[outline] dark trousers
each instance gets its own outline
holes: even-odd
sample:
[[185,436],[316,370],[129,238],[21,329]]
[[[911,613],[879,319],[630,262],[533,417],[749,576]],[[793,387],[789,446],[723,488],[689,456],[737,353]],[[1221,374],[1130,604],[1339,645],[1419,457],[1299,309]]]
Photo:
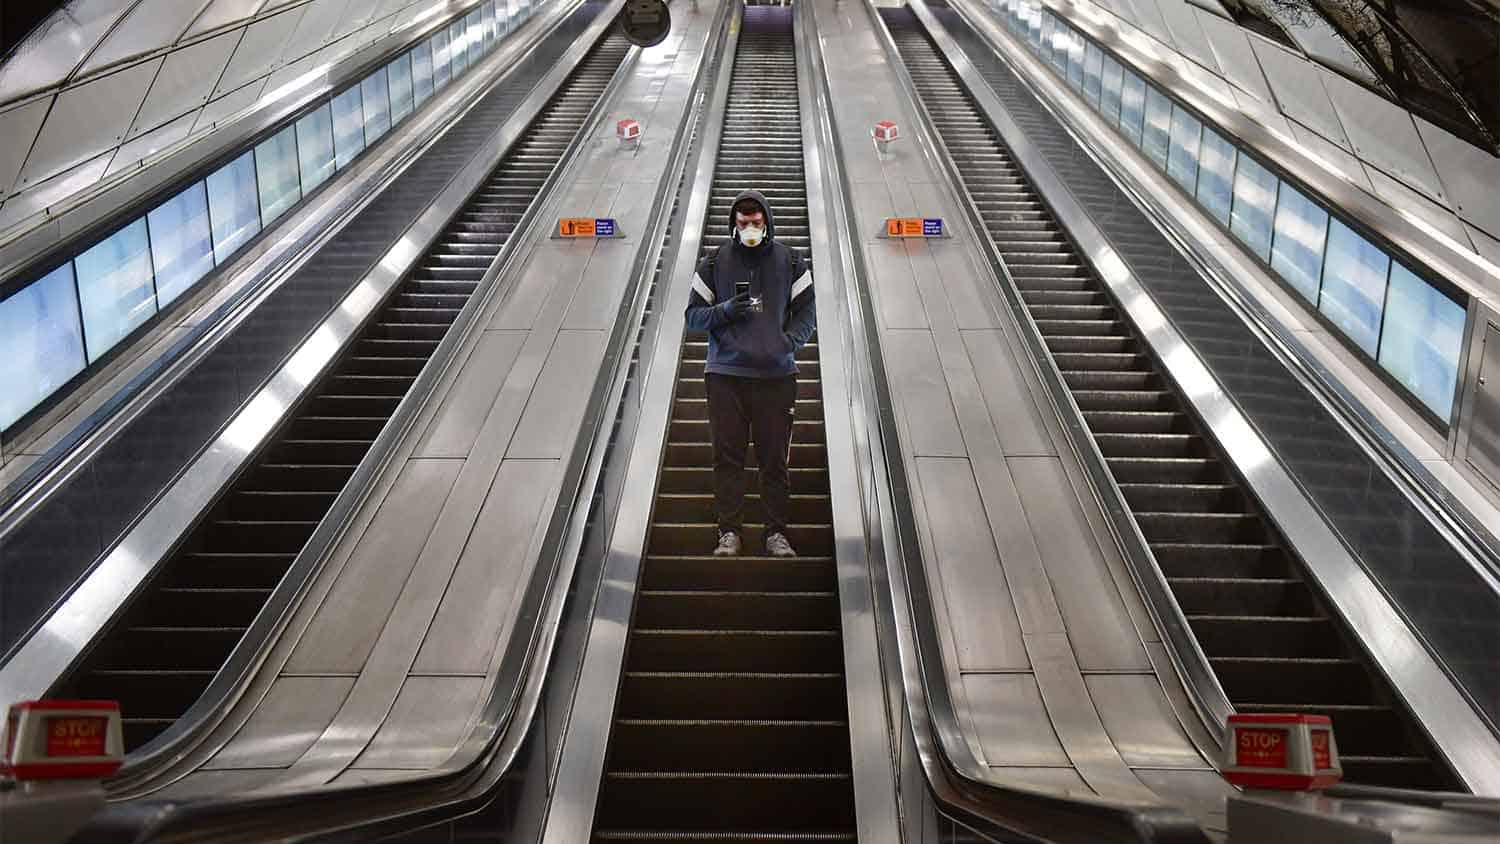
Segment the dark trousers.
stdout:
[[785,532],[788,516],[790,492],[788,466],[797,388],[795,375],[767,380],[707,373],[706,380],[710,427],[714,454],[714,487],[719,530],[740,532],[743,524],[746,485],[744,472],[749,444],[753,432],[760,478],[761,500],[766,516],[766,533]]

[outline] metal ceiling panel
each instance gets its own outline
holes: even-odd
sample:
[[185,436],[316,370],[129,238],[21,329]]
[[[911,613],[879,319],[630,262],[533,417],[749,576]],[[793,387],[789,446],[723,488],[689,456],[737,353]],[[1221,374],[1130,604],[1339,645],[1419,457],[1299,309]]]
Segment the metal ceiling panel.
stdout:
[[304,89],[305,84],[289,91],[281,91],[282,88],[318,66],[319,60],[316,55],[306,55],[283,66],[270,74],[264,87],[258,105],[262,106],[289,93],[295,93]]
[[9,195],[29,154],[36,136],[51,105],[52,97],[43,98],[0,112],[0,201]]
[[1240,89],[1268,103],[1275,102],[1245,32],[1236,24],[1200,10],[1197,14],[1199,24],[1223,74]]
[[203,108],[193,129],[193,133],[204,131],[217,123],[242,111],[255,103],[265,87],[266,79],[262,78],[211,101]]
[[307,8],[295,31],[288,42],[284,55],[288,59],[301,58],[321,48],[331,39],[335,28],[347,8],[354,2],[362,2],[366,0],[315,0]]
[[1231,19],[1229,14],[1218,0],[1188,0],[1189,3],[1216,16],[1227,20]]
[[1366,165],[1366,173],[1370,179],[1376,195],[1385,200],[1390,206],[1407,215],[1420,220],[1425,224],[1444,233],[1465,249],[1474,250],[1462,221],[1448,209],[1439,205],[1411,187],[1401,182],[1372,165]]
[[1214,55],[1197,20],[1198,12],[1182,0],[1157,0],[1157,5],[1179,51],[1205,67],[1215,71],[1220,70]]
[[36,184],[107,150],[111,150],[122,141],[163,61],[159,58],[137,64],[66,90],[59,94],[21,174],[21,186]]
[[364,26],[372,20],[375,10],[375,5],[368,2],[355,2],[350,4],[335,30],[334,37],[337,38],[354,32]]
[[1348,43],[1328,22],[1322,15],[1312,9],[1287,9],[1284,13],[1276,14],[1276,19],[1287,32],[1309,56],[1383,89],[1383,85],[1368,65]]
[[78,66],[99,40],[130,7],[135,0],[73,0],[66,9],[55,12],[40,24],[15,50],[0,68],[0,104],[62,82]]
[[1167,46],[1175,49],[1176,45],[1169,29],[1155,0],[1130,0],[1136,12],[1136,20],[1138,27],[1162,42]]
[[251,17],[265,4],[265,0],[213,0],[212,4],[197,18],[187,32],[187,36],[192,36],[234,23]]
[[1115,15],[1125,22],[1133,26],[1139,27],[1138,16],[1131,0],[1101,0],[1095,4],[1111,10]]
[[0,230],[40,213],[53,204],[60,202],[95,183],[102,177],[112,155],[112,151],[99,156],[26,191],[12,196],[0,208]]
[[1285,49],[1264,39],[1252,38],[1250,42],[1279,106],[1287,116],[1308,126],[1343,147],[1348,148],[1348,142],[1336,113],[1322,85],[1320,72],[1315,65]]
[[208,0],[140,0],[127,17],[106,35],[84,64],[81,72],[88,73],[130,57],[144,54],[165,47],[175,45],[189,24],[207,4]]
[[1447,201],[1441,183],[1408,111],[1362,86],[1326,69],[1320,69],[1324,86],[1337,111],[1355,154],[1439,201]]
[[1344,177],[1353,184],[1373,193],[1373,188],[1365,171],[1365,167],[1359,159],[1351,153],[1327,140],[1314,131],[1294,122],[1288,122],[1298,143],[1326,162],[1331,171]]
[[[1479,254],[1496,266],[1500,268],[1500,239],[1490,235],[1471,223],[1466,223],[1465,227],[1471,242],[1476,248]],[[1500,294],[1500,278],[1496,278],[1492,286],[1496,292]],[[1493,224],[1500,225],[1500,220],[1492,219]]]
[[394,13],[411,4],[414,0],[380,0],[377,6],[374,18],[379,19]]
[[288,40],[303,16],[307,5],[259,20],[249,26],[215,89],[215,96],[235,89],[254,79],[263,76],[276,66],[281,58]]
[[105,176],[110,176],[123,170],[129,169],[137,166],[141,160],[175,144],[187,136],[196,118],[196,114],[188,113],[166,124],[139,136],[121,146],[108,167]]
[[1440,178],[1450,205],[1465,219],[1490,233],[1493,237],[1500,237],[1500,159],[1419,117],[1414,122]]
[[137,136],[181,115],[199,109],[209,100],[210,94],[243,34],[243,30],[235,30],[193,44],[168,54],[132,127],[130,137]]

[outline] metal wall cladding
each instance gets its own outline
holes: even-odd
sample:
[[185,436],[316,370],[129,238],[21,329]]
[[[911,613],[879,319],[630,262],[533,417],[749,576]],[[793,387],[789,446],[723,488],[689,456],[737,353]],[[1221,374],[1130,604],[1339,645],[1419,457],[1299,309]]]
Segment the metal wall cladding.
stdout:
[[1101,168],[980,37],[953,10],[935,7],[932,11],[965,52],[1009,112],[1167,315],[1344,541],[1488,717],[1500,721],[1500,601],[1475,570],[1345,431],[1341,423],[1275,356]]
[[[1367,65],[1333,29],[1318,19],[1289,33],[1315,61],[1237,25],[1213,0],[1074,0],[1074,5],[1091,5],[1106,17],[1115,18],[1121,31],[1138,30],[1178,56],[1177,70],[1201,84],[1207,76],[1230,83],[1239,108],[1271,128],[1289,135],[1337,173],[1391,205],[1422,217],[1462,245],[1488,257],[1500,236],[1500,158],[1429,122],[1354,80],[1382,86]],[[1052,11],[1067,16],[1067,9]]]
[[119,538],[191,460],[216,436],[225,419],[254,393],[284,359],[401,236],[411,221],[492,136],[597,14],[600,4],[585,4],[508,75],[508,84],[496,87],[449,129],[444,137],[386,188],[381,201],[369,205],[272,293],[189,372],[122,429],[91,460],[9,534],[0,539],[0,657],[10,651]]
[[212,130],[221,120],[240,113],[297,75],[337,60],[435,10],[449,12],[449,0],[76,0],[46,19],[0,66],[0,230],[24,221],[42,224],[44,209],[193,136]]

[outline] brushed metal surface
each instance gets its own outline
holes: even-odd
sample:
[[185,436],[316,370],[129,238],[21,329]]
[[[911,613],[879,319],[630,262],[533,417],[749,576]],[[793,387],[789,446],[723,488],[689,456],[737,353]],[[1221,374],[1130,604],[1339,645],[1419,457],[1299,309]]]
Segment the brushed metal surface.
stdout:
[[[1331,601],[1351,625],[1413,711],[1420,713],[1425,728],[1466,782],[1481,792],[1500,787],[1493,774],[1500,771],[1500,743],[1360,564],[1352,556],[1252,426],[1168,319],[1036,146],[1015,124],[993,92],[983,86],[970,92],[1049,201],[1056,213],[1163,361],[1211,431],[1238,461],[1242,475],[1310,566]],[[932,34],[961,75],[978,76],[958,47],[944,33]],[[1215,684],[1204,669],[1189,672],[1199,693],[1212,701]],[[918,0],[911,5],[919,17],[931,21],[930,11]],[[998,35],[991,22],[968,18],[974,25]],[[1227,701],[1205,707],[1206,712],[1227,712]],[[1197,643],[1177,643],[1174,647],[1191,655]],[[1159,624],[1164,608],[1155,606]]]
[[1493,323],[1485,323],[1483,349],[1475,385],[1467,461],[1495,486],[1500,487],[1500,329]]

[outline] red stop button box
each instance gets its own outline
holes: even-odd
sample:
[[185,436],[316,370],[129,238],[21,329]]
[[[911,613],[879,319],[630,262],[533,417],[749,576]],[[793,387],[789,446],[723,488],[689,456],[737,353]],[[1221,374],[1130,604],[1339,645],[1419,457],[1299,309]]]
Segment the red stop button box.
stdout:
[[873,128],[872,135],[877,142],[884,143],[888,143],[895,140],[899,137],[899,129],[897,124],[892,121],[884,120],[876,123]]
[[73,779],[103,778],[117,771],[123,760],[123,741],[119,705],[113,701],[69,700],[19,702],[11,706],[5,723],[4,754],[0,759],[0,773],[18,780]]
[[1298,714],[1234,714],[1228,718],[1223,775],[1230,783],[1248,788],[1311,790],[1324,788],[1339,781],[1342,775],[1330,719],[1326,716]]
[[639,122],[634,119],[626,118],[617,122],[617,136],[620,142],[624,143],[638,141],[641,134],[641,128]]

